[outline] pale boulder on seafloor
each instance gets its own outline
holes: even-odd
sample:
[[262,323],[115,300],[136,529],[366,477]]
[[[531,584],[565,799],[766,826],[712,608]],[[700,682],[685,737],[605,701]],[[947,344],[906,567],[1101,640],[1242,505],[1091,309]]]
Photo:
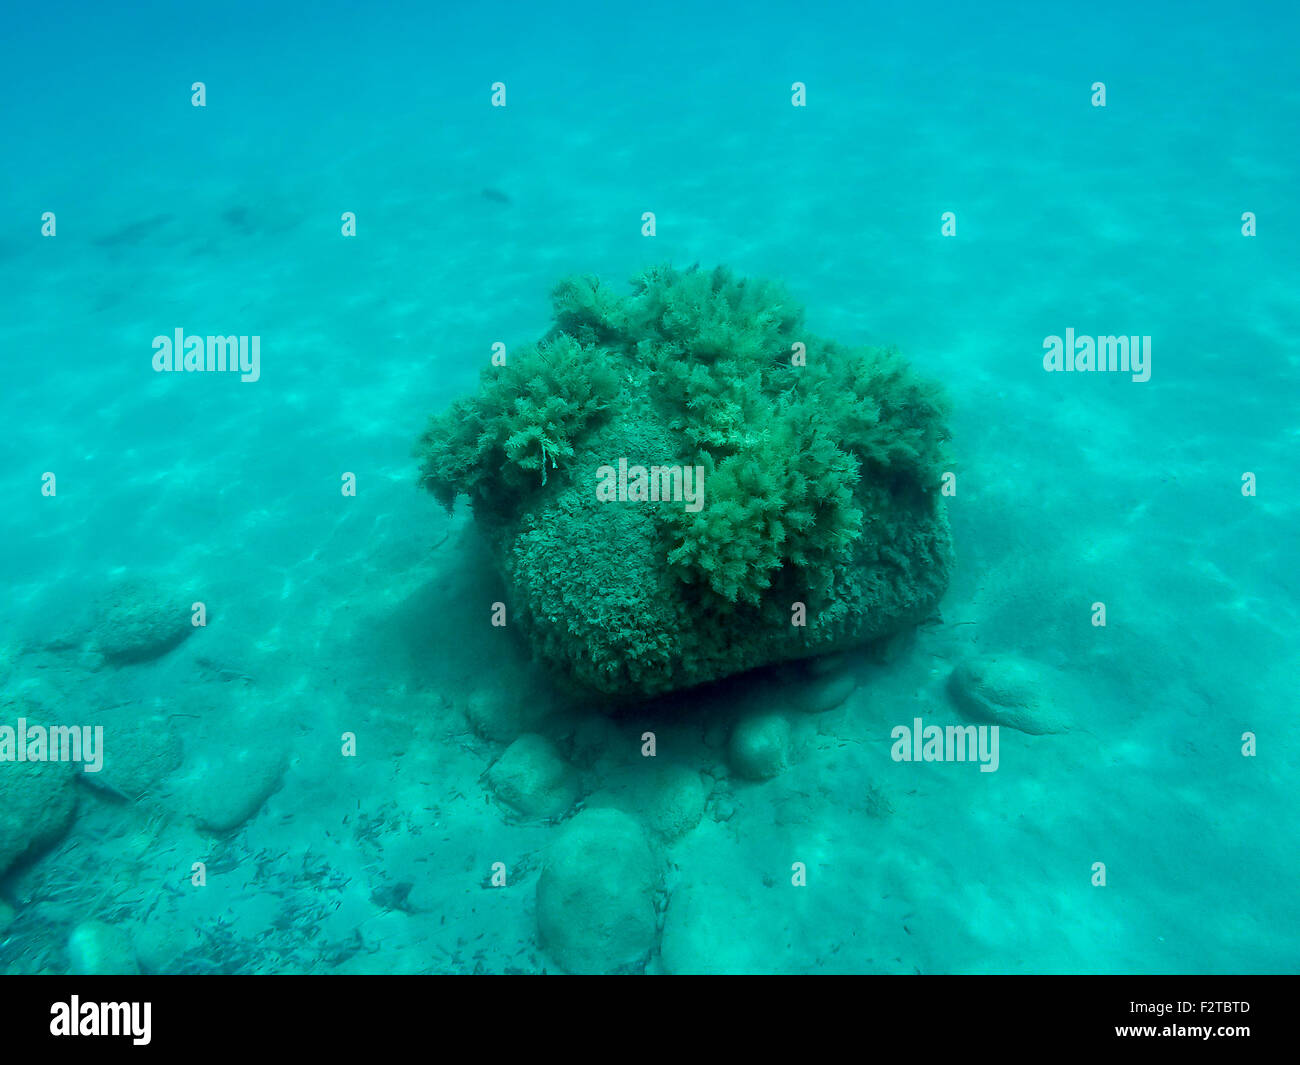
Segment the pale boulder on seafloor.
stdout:
[[683,765],[657,762],[651,758],[612,772],[599,791],[587,797],[585,801],[587,808],[612,807],[636,816],[648,829],[666,842],[675,841],[695,828],[701,819],[710,792],[698,771]]
[[959,662],[949,677],[948,690],[953,701],[970,719],[1007,727],[1032,735],[1063,733],[1072,728],[1068,705],[1068,687],[1063,677],[1050,667],[1015,654],[973,655]]
[[522,817],[528,819],[558,818],[572,806],[578,796],[573,772],[550,741],[538,734],[525,734],[514,741],[488,771],[487,780],[496,798]]
[[791,752],[791,731],[789,722],[784,716],[776,713],[762,713],[742,719],[733,728],[728,746],[728,761],[732,771],[741,777],[755,781],[764,781],[779,775],[789,764]]
[[540,944],[565,971],[576,974],[604,974],[642,971],[655,946],[657,931],[655,900],[661,878],[658,862],[641,825],[632,816],[615,809],[584,810],[567,823],[549,849],[537,886],[536,915]]
[[858,685],[856,678],[850,673],[817,673],[800,694],[799,708],[809,713],[825,713],[841,707],[854,693]]
[[92,920],[77,925],[70,935],[67,947],[70,971],[76,975],[101,975],[106,976],[137,975],[140,971],[131,937],[124,928]]
[[286,753],[276,747],[246,746],[214,752],[211,756],[193,760],[186,778],[178,782],[175,793],[180,810],[190,815],[201,829],[217,834],[232,832],[259,813],[267,800],[281,785],[287,765]]

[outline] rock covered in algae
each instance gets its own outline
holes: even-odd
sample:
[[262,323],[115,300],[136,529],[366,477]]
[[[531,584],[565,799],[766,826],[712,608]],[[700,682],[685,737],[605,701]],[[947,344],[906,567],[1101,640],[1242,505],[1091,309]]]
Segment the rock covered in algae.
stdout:
[[505,364],[485,367],[479,394],[461,399],[432,421],[419,443],[420,483],[448,507],[467,496],[507,583],[510,624],[519,624],[541,662],[581,688],[633,699],[692,686],[764,665],[842,650],[893,635],[925,618],[946,588],[953,551],[938,488],[945,463],[947,403],[938,387],[917,377],[894,350],[850,347],[810,334],[797,304],[775,283],[736,278],[725,268],[680,270],[661,265],[638,276],[627,295],[589,276],[566,279],[553,291],[554,327],[538,344],[511,350]]

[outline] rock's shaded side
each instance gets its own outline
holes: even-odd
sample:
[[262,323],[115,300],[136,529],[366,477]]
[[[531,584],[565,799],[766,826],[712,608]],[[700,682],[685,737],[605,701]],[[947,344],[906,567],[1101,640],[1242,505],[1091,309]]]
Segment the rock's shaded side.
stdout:
[[[431,423],[420,444],[421,483],[448,507],[467,495],[510,589],[511,624],[520,623],[540,660],[579,686],[617,697],[639,697],[699,684],[763,665],[826,653],[883,638],[924,619],[947,587],[952,545],[938,490],[944,461],[946,402],[936,386],[918,379],[893,350],[850,348],[806,332],[801,310],[777,284],[734,278],[726,269],[681,271],[664,265],[641,274],[626,297],[592,277],[566,279],[553,292],[555,327],[539,344],[510,351],[506,365],[486,368],[479,395],[459,400]],[[704,493],[694,506],[686,490],[698,467]],[[670,499],[638,498],[641,485]]]
[[0,876],[4,875],[21,857],[53,844],[64,834],[75,818],[77,798],[73,775],[74,767],[70,763],[51,761],[0,762]]
[[123,799],[132,800],[139,798],[181,765],[183,749],[179,738],[171,728],[165,715],[157,714],[138,720],[118,713],[107,718],[104,729],[103,761],[99,771],[83,773],[81,779],[88,786],[112,793]]

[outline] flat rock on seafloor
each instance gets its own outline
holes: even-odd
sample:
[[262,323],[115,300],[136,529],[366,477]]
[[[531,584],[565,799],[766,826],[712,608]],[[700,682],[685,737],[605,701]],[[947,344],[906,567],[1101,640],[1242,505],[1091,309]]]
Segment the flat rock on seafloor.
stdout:
[[1069,731],[1071,723],[1065,700],[1065,687],[1059,674],[1054,669],[1014,654],[974,655],[960,661],[949,677],[948,690],[955,704],[972,720],[1013,728],[1031,735],[1051,734]]

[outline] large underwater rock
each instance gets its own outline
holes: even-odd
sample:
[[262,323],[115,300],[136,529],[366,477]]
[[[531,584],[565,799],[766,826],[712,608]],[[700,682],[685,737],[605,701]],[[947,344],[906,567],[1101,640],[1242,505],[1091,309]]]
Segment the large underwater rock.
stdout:
[[616,697],[643,697],[711,681],[760,666],[846,649],[893,635],[925,618],[947,587],[953,550],[938,488],[945,461],[947,403],[937,386],[917,378],[893,350],[847,347],[806,332],[800,308],[776,284],[734,278],[726,269],[680,271],[664,265],[642,274],[626,297],[591,276],[564,280],[553,293],[555,328],[538,344],[511,350],[504,365],[485,368],[479,395],[460,399],[432,422],[420,442],[421,483],[449,508],[467,495],[508,586],[508,624],[520,626],[539,660],[580,688]]

